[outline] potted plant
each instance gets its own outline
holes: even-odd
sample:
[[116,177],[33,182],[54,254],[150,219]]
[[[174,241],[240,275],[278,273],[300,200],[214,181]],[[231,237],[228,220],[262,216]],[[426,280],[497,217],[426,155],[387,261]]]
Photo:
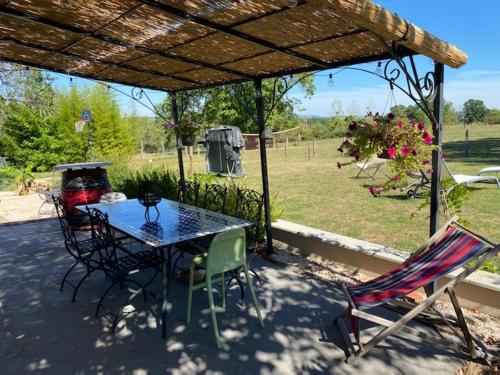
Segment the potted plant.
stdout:
[[354,159],[346,163],[337,163],[337,168],[375,156],[388,159],[388,166],[394,175],[382,185],[369,187],[369,192],[376,196],[383,191],[392,188],[403,187],[408,184],[409,174],[413,171],[423,170],[430,173],[432,152],[437,147],[433,145],[432,132],[423,122],[396,120],[391,112],[387,116],[383,117],[377,114],[374,116],[370,114],[360,121],[350,121],[345,139],[338,150],[342,152],[346,152]]
[[174,122],[168,122],[165,124],[165,128],[174,130],[175,134],[180,137],[183,146],[193,146],[196,142],[196,138],[197,134],[201,131],[202,127],[201,125],[197,124],[190,119],[179,124],[175,124]]

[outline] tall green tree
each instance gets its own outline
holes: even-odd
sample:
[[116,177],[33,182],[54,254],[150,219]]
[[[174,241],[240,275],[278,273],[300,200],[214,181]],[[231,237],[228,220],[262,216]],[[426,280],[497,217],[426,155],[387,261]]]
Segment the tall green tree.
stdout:
[[55,94],[50,76],[37,70],[21,70],[12,65],[6,70],[11,70],[6,77],[7,86],[2,88],[2,99],[0,103],[0,124],[0,154],[7,157],[13,162],[33,170],[45,170],[51,165],[60,161],[63,154],[64,144],[57,138],[57,127],[51,116]]
[[482,100],[474,99],[469,99],[464,103],[463,108],[463,112],[466,123],[477,122],[483,122],[488,112],[487,108]]

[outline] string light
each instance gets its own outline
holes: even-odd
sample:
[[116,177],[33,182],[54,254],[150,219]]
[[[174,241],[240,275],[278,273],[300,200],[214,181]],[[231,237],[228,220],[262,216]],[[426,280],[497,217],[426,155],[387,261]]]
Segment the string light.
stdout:
[[333,75],[331,72],[328,77],[329,77],[328,82],[328,86],[332,88],[334,87],[334,84]]
[[381,75],[382,73],[382,62],[379,61],[377,64],[377,67],[375,71],[376,74]]

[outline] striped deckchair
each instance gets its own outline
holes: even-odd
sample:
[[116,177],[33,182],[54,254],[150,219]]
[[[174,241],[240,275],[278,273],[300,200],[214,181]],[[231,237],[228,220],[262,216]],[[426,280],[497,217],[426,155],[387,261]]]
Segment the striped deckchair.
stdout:
[[[405,333],[414,335],[432,342],[459,350],[475,358],[489,360],[494,358],[483,344],[470,333],[454,291],[454,286],[464,279],[499,252],[500,245],[496,245],[457,223],[455,216],[402,264],[390,271],[369,281],[354,285],[343,285],[343,289],[348,301],[348,307],[336,320],[347,346],[347,363],[351,363],[365,354],[379,343],[392,334]],[[460,267],[464,267],[458,276],[452,278],[420,303],[405,310],[397,321],[391,321],[363,311],[375,306],[392,303],[414,291],[444,277]],[[430,318],[446,324],[451,331],[461,338],[461,342],[449,338],[432,336],[407,326],[408,322],[415,318]],[[449,295],[456,314],[456,320],[445,317],[433,306],[434,302],[446,293]],[[360,318],[385,327],[366,343],[362,343],[360,336]],[[359,347],[355,350],[354,341]],[[461,329],[462,335],[456,328]],[[351,335],[356,340],[351,340]]]

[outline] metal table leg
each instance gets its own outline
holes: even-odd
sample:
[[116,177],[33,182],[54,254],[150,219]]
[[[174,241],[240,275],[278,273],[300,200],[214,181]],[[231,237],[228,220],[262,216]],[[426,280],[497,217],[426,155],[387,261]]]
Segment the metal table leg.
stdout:
[[162,292],[161,315],[162,337],[165,340],[167,336],[167,318],[168,300],[170,284],[171,270],[171,254],[170,247],[166,247],[161,250],[162,272]]

